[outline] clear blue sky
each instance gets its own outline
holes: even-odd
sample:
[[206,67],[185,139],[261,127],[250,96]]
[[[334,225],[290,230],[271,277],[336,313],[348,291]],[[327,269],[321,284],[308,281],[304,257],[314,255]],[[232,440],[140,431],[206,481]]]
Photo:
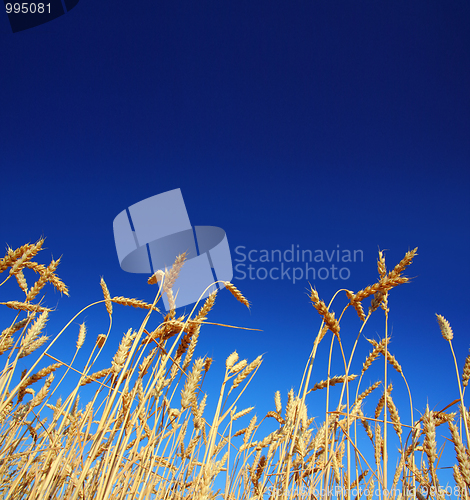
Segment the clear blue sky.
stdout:
[[[356,291],[375,281],[377,248],[386,249],[387,264],[394,266],[409,249],[419,246],[418,255],[408,272],[413,282],[396,289],[390,295],[392,342],[390,348],[403,366],[413,392],[416,409],[424,410],[426,402],[439,410],[458,396],[450,352],[435,321],[435,313],[443,314],[452,324],[460,370],[468,352],[470,315],[468,311],[470,183],[470,7],[468,2],[407,1],[389,2],[301,1],[285,2],[147,2],[138,6],[119,0],[109,3],[81,0],[72,11],[50,23],[15,34],[10,33],[6,15],[0,16],[0,166],[0,245],[15,247],[45,235],[47,250],[41,253],[40,262],[64,255],[58,273],[70,288],[70,299],[49,291],[46,302],[59,307],[48,327],[50,336],[86,304],[102,298],[99,281],[102,274],[112,293],[152,301],[156,289],[146,284],[146,276],[126,273],[119,268],[112,231],[113,217],[135,202],[180,187],[193,225],[214,225],[225,229],[234,260],[236,247],[284,251],[298,244],[300,249],[362,249],[364,261],[351,264],[349,280],[312,280],[326,302],[341,286]],[[256,402],[259,416],[274,406],[273,393],[280,388],[284,402],[289,388],[297,385],[320,322],[306,295],[307,281],[237,279],[233,281],[252,302],[251,313],[223,290],[210,320],[264,330],[256,333],[207,326],[201,335],[199,354],[214,356],[213,395],[227,355],[235,349],[250,360],[265,352],[265,360],[246,399],[247,407]],[[117,307],[109,356],[113,355],[123,331],[137,326],[143,315]],[[84,315],[92,339],[107,329],[107,315],[103,306]],[[342,330],[344,346],[350,349],[360,323],[351,311]],[[365,333],[370,338],[384,335],[380,311]],[[314,381],[325,378],[326,343],[314,372]],[[76,343],[77,324],[56,351],[67,358],[68,342]],[[370,346],[363,340],[353,369],[359,370]],[[395,375],[393,379],[398,400],[405,396],[403,384]],[[376,381],[378,371],[363,383]],[[1,301],[5,300],[6,287],[0,289]],[[346,302],[341,295],[336,311]]]

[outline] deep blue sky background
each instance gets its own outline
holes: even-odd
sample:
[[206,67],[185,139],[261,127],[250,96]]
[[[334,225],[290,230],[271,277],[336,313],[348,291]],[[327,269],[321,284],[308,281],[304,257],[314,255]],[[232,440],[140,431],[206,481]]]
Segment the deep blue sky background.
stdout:
[[[457,357],[461,370],[469,347],[468,313],[470,182],[470,6],[466,1],[330,2],[146,2],[137,6],[121,0],[110,3],[83,0],[69,13],[43,26],[11,35],[6,16],[0,16],[0,166],[0,244],[15,247],[45,235],[47,250],[40,255],[43,263],[63,255],[58,273],[70,288],[70,299],[49,291],[46,302],[59,307],[47,329],[51,336],[85,305],[102,297],[98,279],[103,275],[112,293],[152,301],[156,289],[146,284],[146,276],[123,273],[118,264],[111,223],[119,212],[142,199],[180,187],[193,225],[215,225],[225,229],[234,258],[234,248],[285,250],[298,243],[302,249],[363,249],[365,261],[353,264],[349,281],[317,280],[313,282],[326,302],[341,286],[356,291],[375,281],[377,248],[385,249],[390,268],[410,249],[419,246],[419,255],[407,273],[414,281],[393,291],[390,297],[392,340],[390,348],[402,364],[413,392],[415,408],[422,411],[427,403],[439,410],[458,396],[450,351],[441,336],[434,313],[444,314],[454,328]],[[250,360],[265,352],[265,360],[245,400],[247,407],[256,402],[259,417],[272,408],[274,390],[281,389],[284,403],[290,386],[297,387],[320,321],[306,294],[307,282],[233,280],[253,304],[250,313],[225,290],[219,296],[211,321],[262,329],[261,334],[206,326],[201,336],[199,354],[214,356],[214,374],[206,388],[215,399],[226,356],[235,349]],[[138,326],[143,314],[115,306],[111,358],[124,331]],[[88,323],[90,347],[96,335],[107,330],[107,315],[103,306],[77,319]],[[360,322],[351,311],[342,329],[344,346],[350,350]],[[77,324],[58,345],[56,356],[66,356],[78,333]],[[326,379],[326,341],[314,372],[314,380]],[[384,335],[381,312],[364,333],[370,338]],[[370,346],[362,340],[353,369],[359,370]],[[397,400],[406,404],[403,382],[392,374]],[[1,301],[12,298],[11,284],[0,289]],[[312,400],[309,411],[322,415],[322,408]],[[364,381],[364,385],[380,377],[380,369]],[[345,302],[343,295],[334,309],[339,313]],[[338,363],[332,374],[343,373]]]

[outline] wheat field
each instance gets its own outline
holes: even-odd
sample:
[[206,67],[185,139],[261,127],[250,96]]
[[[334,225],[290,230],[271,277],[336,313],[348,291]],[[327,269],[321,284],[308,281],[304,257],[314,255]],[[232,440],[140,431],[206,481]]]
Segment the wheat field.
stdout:
[[[215,304],[216,291],[195,306],[189,315],[178,317],[174,308],[164,315],[158,307],[163,293],[174,306],[173,285],[187,256],[179,255],[171,269],[158,272],[147,281],[157,291],[153,303],[111,294],[103,278],[99,281],[104,298],[79,311],[52,339],[42,333],[53,310],[45,305],[42,293],[49,286],[68,296],[68,289],[56,273],[60,259],[46,266],[36,261],[45,239],[13,249],[9,248],[0,262],[0,287],[14,278],[25,297],[22,301],[9,300],[0,293],[0,305],[14,311],[14,321],[0,325],[1,374],[0,379],[0,499],[166,499],[345,499],[468,498],[470,490],[469,414],[463,399],[470,376],[470,356],[460,373],[452,346],[453,332],[447,319],[437,314],[437,325],[454,361],[460,398],[439,412],[423,407],[421,418],[415,420],[410,389],[408,408],[396,408],[390,374],[399,376],[405,387],[409,388],[400,362],[389,349],[388,296],[390,290],[409,281],[404,274],[417,254],[417,248],[409,252],[389,271],[382,251],[377,259],[378,281],[358,291],[339,290],[327,304],[311,286],[308,298],[318,314],[312,315],[306,304],[306,317],[318,330],[301,381],[291,381],[296,388],[283,395],[278,390],[273,396],[273,409],[262,418],[257,418],[255,408],[243,406],[243,393],[262,364],[262,355],[252,360],[238,358],[235,334],[233,351],[225,361],[225,373],[210,416],[206,410],[208,400],[202,384],[210,375],[212,358],[197,356],[198,338]],[[58,338],[75,327],[72,323],[90,307],[101,308],[109,315],[108,333],[91,338],[83,321],[78,329],[72,362],[62,361],[53,347]],[[105,369],[95,370],[113,326],[113,311],[117,306],[142,309],[143,323],[123,333],[119,347]],[[384,328],[381,340],[365,339],[371,344],[368,356],[354,373],[351,368],[357,344],[362,340],[370,316],[382,314]],[[455,485],[440,483],[442,443],[437,443],[436,428],[444,429],[453,451],[451,467]],[[351,352],[343,351],[341,321],[345,314],[356,316],[358,326]],[[320,343],[329,343],[330,362],[323,380],[312,380],[314,363]],[[382,378],[369,386],[360,383],[371,365],[381,365]],[[65,380],[78,373],[79,381],[63,400],[55,395]],[[223,284],[244,307],[251,304],[232,283]],[[347,297],[347,306],[334,313],[334,301],[339,294]],[[326,407],[320,412],[313,402],[319,391],[325,395]],[[342,365],[332,367],[331,354],[334,348],[341,353]],[[88,352],[86,364],[79,366],[74,362],[80,349]],[[161,317],[158,328],[148,328],[150,317]],[[80,399],[85,386],[92,388],[90,400]],[[396,464],[389,459],[393,448],[399,448]],[[374,405],[372,415],[365,414],[365,402]],[[265,423],[275,424],[275,430],[267,433]]]

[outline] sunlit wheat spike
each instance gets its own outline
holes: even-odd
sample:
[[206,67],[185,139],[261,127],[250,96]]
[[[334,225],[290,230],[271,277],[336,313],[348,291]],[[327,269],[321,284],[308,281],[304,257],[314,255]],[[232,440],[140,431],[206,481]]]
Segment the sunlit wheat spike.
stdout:
[[27,251],[35,245],[32,244],[27,244],[13,250],[7,245],[7,252],[4,257],[0,259],[0,274],[9,267],[10,267]]
[[375,458],[376,464],[380,464],[380,459],[383,458],[383,449],[384,441],[381,434],[381,427],[377,422],[375,425],[375,439],[374,443],[375,447]]
[[28,291],[28,287],[24,274],[22,270],[20,270],[15,273],[15,277],[19,286],[23,291],[27,296]]
[[195,448],[201,437],[200,435],[197,435],[193,437],[189,443],[187,448],[184,454],[184,458],[189,459],[192,454]]
[[390,415],[391,420],[394,428],[398,436],[401,436],[402,432],[402,427],[398,412],[398,410],[391,396],[392,395],[388,395],[387,400],[387,405]]
[[339,323],[336,319],[334,313],[329,312],[327,307],[325,303],[321,300],[313,304],[314,307],[323,318],[325,323],[331,331],[335,334],[339,341],[340,338],[339,335],[340,327]]
[[96,342],[96,346],[97,344],[98,348],[102,348],[104,345],[107,339],[107,336],[104,334],[99,334],[97,337]]
[[[430,488],[430,482],[428,479],[428,475],[426,470],[421,471],[414,464],[409,463],[407,464],[415,479],[422,487],[426,488]],[[417,500],[427,500],[425,496],[418,491],[415,491]],[[421,447],[417,447],[418,451],[423,451]]]
[[217,290],[214,290],[208,297],[205,302],[203,306],[199,311],[195,318],[196,321],[205,319],[212,308],[213,308],[215,301],[217,293]]
[[412,250],[407,252],[404,257],[395,267],[392,271],[390,271],[388,276],[389,278],[393,278],[398,276],[411,264],[413,259],[417,254],[418,247],[417,247]]
[[373,295],[379,291],[386,292],[399,285],[409,282],[409,278],[401,276],[392,277],[386,276],[377,283],[357,292],[356,294],[348,293],[347,294],[350,299],[352,304],[355,302],[359,302],[372,295]]
[[[192,332],[188,332],[190,333],[187,333],[181,338],[180,343],[176,352],[174,356],[175,359],[181,358],[184,353],[186,353],[189,347],[192,336]],[[184,329],[184,325],[183,323],[183,327]],[[181,332],[181,327],[180,330]]]
[[321,329],[316,338],[314,344],[316,346],[318,346],[321,341],[322,341],[326,334],[329,330],[328,325],[325,324]]
[[100,282],[100,283],[105,301],[105,305],[108,313],[111,318],[112,315],[112,306],[111,297],[107,286],[102,276]]
[[[339,383],[344,383],[346,379],[346,376],[342,375],[343,376],[334,376],[332,377],[328,380],[323,380],[315,384],[308,392],[308,393],[325,388],[329,385],[329,386],[333,386]],[[358,376],[354,374],[347,376],[347,380],[350,381],[354,380]]]
[[[394,475],[391,491],[395,491],[396,488],[404,467],[405,465],[405,453],[402,452],[400,455],[400,459]],[[400,499],[396,498],[398,499],[396,500],[402,500]]]
[[23,338],[21,342],[21,347],[25,347],[25,348],[35,341],[44,328],[46,323],[48,319],[48,311],[44,311],[32,325],[28,330],[26,334]]
[[13,408],[13,403],[11,402],[9,403],[8,403],[0,413],[0,425],[2,425],[4,421],[8,416],[11,412]]
[[282,425],[284,425],[285,424],[285,420],[277,412],[273,411],[268,411],[265,418],[274,418]]
[[251,407],[244,409],[233,415],[232,420],[233,421],[234,421],[246,415],[251,412],[254,408],[255,407]]
[[426,410],[422,418],[425,437],[423,444],[423,448],[428,458],[430,464],[433,465],[437,458],[437,447],[436,440],[435,423],[433,413],[429,410],[429,406],[427,404]]
[[45,367],[21,382],[21,387],[25,388],[47,376],[55,371],[62,366],[62,363],[55,363]]
[[463,370],[462,377],[462,383],[464,387],[467,387],[470,377],[470,354],[468,354],[466,358]]
[[36,314],[34,313],[29,316],[29,317],[24,319],[5,329],[0,335],[0,355],[10,350],[13,346],[14,342],[13,337],[13,333],[17,332],[21,328],[28,324],[34,316]]
[[332,457],[332,463],[335,480],[338,485],[342,484],[341,483],[340,473],[339,468],[339,464],[342,464],[342,462],[344,454],[344,441],[340,443],[340,444],[335,452],[333,452]]
[[99,371],[92,374],[86,377],[80,384],[80,386],[83,386],[91,383],[106,376],[114,371],[115,370],[111,367]]
[[[385,343],[391,339],[387,338],[383,338],[378,344],[374,339],[365,339],[374,346],[374,350],[370,353],[363,365],[362,374],[366,371],[379,354],[385,355]],[[394,356],[387,350],[387,361],[398,373],[402,374],[403,372],[402,368]]]
[[52,310],[51,309],[41,306],[37,304],[32,304],[23,302],[15,301],[9,301],[7,302],[0,302],[1,305],[5,305],[11,309],[27,311],[32,312],[42,312],[46,311],[50,312]]
[[379,291],[375,293],[370,305],[369,310],[371,312],[375,312],[381,304],[383,304],[386,300],[387,302],[387,292],[386,292]]
[[131,327],[123,337],[119,346],[118,350],[113,358],[112,363],[113,370],[115,374],[119,373],[123,367],[127,358],[127,355],[130,348],[135,337],[132,333],[132,329]]
[[213,451],[211,455],[211,456],[216,457],[218,454],[228,442],[228,435],[220,440],[216,447]]
[[165,280],[163,286],[165,290],[172,289],[175,282],[187,257],[186,252],[184,252],[176,257],[175,261],[173,265],[165,274]]
[[226,367],[227,369],[231,369],[238,360],[239,356],[237,352],[235,350],[234,352],[230,354],[226,360]]
[[[396,359],[394,355],[390,353],[387,348],[387,360],[388,362],[398,373],[403,374],[403,371],[401,366]],[[390,339],[386,337],[386,338],[382,339],[380,343],[377,343],[377,342],[373,340],[367,339],[371,344],[375,346],[376,349],[379,349],[380,353],[384,356],[385,356],[385,344],[390,342]]]
[[170,288],[168,288],[167,290],[166,288],[166,293],[168,300],[170,312],[170,316],[173,318],[175,317],[175,313],[176,305],[175,298],[173,292],[174,291]]
[[[398,373],[403,374],[403,371],[401,366],[396,359],[394,355],[389,352],[387,352],[387,360],[388,362]],[[385,347],[382,352],[382,353],[385,357]]]
[[256,415],[254,415],[251,419],[244,437],[244,442],[245,446],[249,441],[252,433],[255,428],[257,419]]
[[158,283],[161,279],[163,279],[165,275],[164,271],[160,270],[157,270],[148,280],[148,284],[154,284]]
[[264,469],[266,465],[266,456],[262,455],[257,465],[256,470],[252,479],[253,482],[255,486],[257,486],[262,475]]
[[356,311],[359,317],[362,321],[365,321],[366,318],[364,310],[362,305],[361,302],[357,301],[353,301],[352,304]]
[[9,332],[6,334],[1,336],[0,339],[0,355],[8,351],[12,348],[14,344],[14,340]]
[[373,444],[374,442],[374,436],[369,424],[369,423],[364,417],[362,410],[360,408],[356,411],[361,420],[361,422],[363,426],[366,433],[370,439]]
[[310,285],[310,299],[314,304],[320,301],[319,296],[319,295],[316,289],[314,288]]
[[[453,476],[456,483],[456,484],[461,492],[463,492],[467,490],[467,486],[466,486],[461,473],[458,466],[454,464],[453,469]],[[459,497],[462,498],[462,495]]]
[[[39,273],[43,279],[43,282],[49,282],[61,293],[63,293],[67,296],[69,296],[68,289],[66,285],[60,280],[60,278],[51,271],[50,266],[47,268],[43,265],[35,262],[29,261],[25,263],[24,267],[31,269],[37,273]],[[58,261],[53,261],[56,268],[60,260]]]
[[191,410],[193,414],[193,421],[195,429],[205,429],[204,425],[203,416],[207,401],[207,394],[205,394],[199,406],[195,405],[191,405]]
[[152,363],[155,357],[158,350],[158,348],[154,348],[143,360],[139,367],[139,378],[143,378],[146,374]]
[[198,340],[199,336],[199,327],[194,334],[191,337],[186,355],[182,366],[183,370],[187,370],[186,369],[189,365],[193,357]]
[[454,423],[449,422],[448,425],[451,432],[451,439],[454,445],[455,450],[457,458],[459,471],[462,477],[468,488],[470,488],[470,459],[467,451],[463,444],[459,433],[458,428]]
[[[246,433],[247,429],[247,427],[240,429],[233,434],[232,437],[233,438],[237,437]],[[1,423],[1,418],[0,421]]]
[[36,244],[31,245],[13,265],[10,270],[10,275],[14,275],[23,267],[25,262],[29,261],[40,251],[45,240],[41,238]]
[[196,393],[201,375],[201,372],[204,365],[204,358],[199,358],[194,361],[193,368],[191,372],[188,376],[186,380],[184,388],[181,392],[181,407],[184,409],[189,407],[196,403],[197,399]]
[[207,373],[211,366],[213,359],[209,357],[207,358],[206,359],[204,365],[204,371]]
[[357,487],[364,478],[368,475],[369,471],[370,470],[366,470],[362,473],[361,473],[357,479],[351,483],[350,488],[353,489]]
[[79,333],[76,345],[77,350],[79,350],[83,345],[85,341],[86,335],[86,328],[85,323],[80,324]]
[[52,260],[44,273],[40,277],[29,291],[25,299],[27,302],[33,300],[39,293],[49,280],[49,279],[54,273],[54,272],[60,263],[61,257],[57,260]]
[[282,410],[281,396],[280,391],[276,391],[274,399],[275,401],[276,412],[280,415]]
[[436,314],[437,319],[442,335],[444,339],[449,341],[453,339],[453,332],[449,322],[445,319],[442,315]]
[[[444,423],[451,422],[456,418],[457,412],[450,413],[438,412],[433,412],[433,415],[436,427]],[[461,406],[460,409],[461,411]]]
[[234,381],[231,389],[235,389],[239,384],[245,380],[247,376],[251,373],[261,364],[262,360],[262,356],[260,355],[252,362],[240,373],[237,376]]
[[356,401],[361,401],[364,399],[374,391],[381,383],[381,381],[377,381],[364,391],[358,396]]
[[156,341],[158,339],[162,342],[166,341],[173,336],[178,334],[184,331],[188,333],[193,331],[191,323],[186,323],[181,320],[182,318],[176,320],[172,319],[166,319],[157,329],[150,333],[146,332],[147,334],[147,338],[143,343],[148,343],[152,341]]
[[367,499],[368,500],[372,500],[374,493],[374,491],[375,483],[373,478],[372,477],[368,484]]
[[35,397],[31,400],[30,404],[32,408],[33,408],[39,405],[45,398],[54,379],[54,377],[53,373],[50,373],[50,374],[46,380],[44,385],[39,391]]
[[263,440],[258,443],[256,443],[256,449],[259,450],[268,446],[275,442],[279,441],[284,435],[284,431],[282,428],[273,432],[264,438]]
[[250,304],[249,302],[237,288],[231,283],[227,281],[222,281],[225,286],[232,294],[236,299],[245,305],[246,305],[246,307],[250,308]]
[[9,336],[25,326],[34,318],[35,314],[35,313],[31,314],[31,315],[16,323],[1,332],[0,336],[0,340],[5,336]]
[[239,372],[244,368],[245,368],[247,364],[247,360],[245,359],[240,361],[231,368],[230,371],[231,373],[235,374]]
[[[375,410],[375,419],[378,419],[385,405],[385,390],[384,392],[379,400]],[[392,390],[392,384],[389,384],[388,388],[387,389],[387,395],[391,395],[390,394]]]
[[295,407],[294,400],[294,392],[291,388],[288,394],[288,398],[285,409],[285,419],[288,420],[292,420],[292,418],[294,411]]
[[350,302],[350,303],[355,309],[359,317],[364,322],[366,318],[363,307],[360,301],[352,291],[348,290],[345,291],[345,292]]
[[385,257],[383,251],[379,250],[378,255],[379,253],[379,257],[377,261],[377,267],[379,274],[380,277],[382,278],[387,274],[385,261]]
[[40,336],[28,344],[29,345],[24,346],[19,355],[19,359],[20,359],[29,355],[41,347],[49,340],[49,336]]
[[[140,300],[120,296],[116,297],[113,297],[111,300],[112,302],[123,305],[130,306],[137,308],[148,309],[148,310],[152,309],[152,305]],[[161,312],[158,308],[154,306],[153,309],[154,311]]]
[[51,274],[48,278],[48,280],[59,292],[64,294],[67,296],[69,296],[68,288],[55,274]]

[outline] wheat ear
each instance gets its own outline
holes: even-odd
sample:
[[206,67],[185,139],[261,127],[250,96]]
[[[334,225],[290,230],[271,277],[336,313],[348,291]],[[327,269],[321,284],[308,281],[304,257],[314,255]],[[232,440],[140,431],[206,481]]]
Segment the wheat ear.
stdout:
[[237,300],[245,305],[250,309],[250,304],[249,302],[237,288],[231,283],[227,281],[222,281],[225,286],[232,294]]

